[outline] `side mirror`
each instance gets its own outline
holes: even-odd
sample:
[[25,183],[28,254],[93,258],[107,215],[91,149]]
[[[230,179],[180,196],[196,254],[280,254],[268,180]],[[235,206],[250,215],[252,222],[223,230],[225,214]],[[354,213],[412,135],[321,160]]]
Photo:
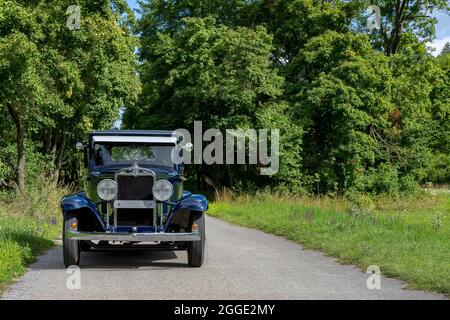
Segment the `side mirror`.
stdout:
[[193,150],[193,144],[190,142],[189,142],[185,144],[182,148],[187,151],[190,152]]
[[80,151],[84,149],[84,147],[83,143],[79,142],[77,142],[76,144],[76,148],[79,152]]

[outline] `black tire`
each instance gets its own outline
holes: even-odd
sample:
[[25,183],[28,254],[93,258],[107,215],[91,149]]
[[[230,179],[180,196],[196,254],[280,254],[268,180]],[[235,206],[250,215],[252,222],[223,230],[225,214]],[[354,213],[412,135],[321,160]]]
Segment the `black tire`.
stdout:
[[201,234],[201,240],[195,241],[189,241],[187,246],[188,260],[188,265],[192,267],[201,267],[204,261],[205,249],[205,218],[203,212],[192,212],[191,214],[189,227],[191,227],[194,223],[198,225],[198,230]]
[[68,239],[66,236],[66,229],[70,228],[71,220],[75,218],[75,214],[64,214],[63,235],[63,250],[64,264],[66,268],[73,265],[79,265],[80,259],[80,241]]
[[80,250],[83,251],[88,251],[90,250],[92,246],[90,241],[81,241],[79,242],[80,246]]

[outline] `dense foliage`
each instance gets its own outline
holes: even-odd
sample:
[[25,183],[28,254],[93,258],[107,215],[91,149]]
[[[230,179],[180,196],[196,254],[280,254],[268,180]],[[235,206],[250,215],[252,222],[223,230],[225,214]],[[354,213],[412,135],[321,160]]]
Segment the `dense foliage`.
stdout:
[[17,185],[20,190],[43,174],[56,176],[63,182],[75,181],[80,158],[73,150],[73,144],[91,130],[111,127],[121,107],[125,107],[122,127],[137,129],[192,129],[194,120],[202,120],[204,129],[265,128],[280,128],[280,172],[272,177],[259,175],[258,165],[197,165],[187,169],[199,188],[211,187],[217,189],[223,186],[246,190],[268,187],[285,191],[320,193],[371,192],[376,193],[410,191],[425,183],[449,184],[450,180],[450,52],[449,45],[435,58],[425,46],[434,37],[436,21],[432,14],[450,9],[448,1],[393,0],[371,1],[381,8],[381,29],[369,30],[366,25],[368,1],[314,0],[141,0],[141,17],[137,23],[124,0],[75,1],[81,8],[81,30],[68,30],[65,12],[71,1],[42,1],[0,0],[0,148],[0,183],[3,189]]
[[130,32],[135,17],[123,0],[106,1],[77,1],[81,9],[81,29],[70,30],[66,25],[66,10],[72,1],[42,1],[0,0],[0,111],[2,120],[0,126],[0,174],[2,187],[10,188],[15,180],[20,191],[24,191],[26,183],[31,183],[40,176],[45,175],[70,181],[76,180],[79,158],[74,152],[73,146],[77,140],[84,138],[86,132],[93,129],[109,128],[118,115],[120,107],[135,100],[139,91],[139,83],[136,73],[135,47],[137,42]]
[[420,183],[449,183],[449,86],[448,51],[435,58],[427,50],[426,45],[434,36],[436,22],[431,13],[449,9],[448,1],[429,1],[426,5],[420,1],[387,0],[375,2],[381,9],[381,29],[370,31],[365,26],[367,1],[278,0],[242,1],[200,0],[199,1],[141,1],[142,13],[138,29],[141,35],[140,68],[144,91],[136,108],[128,108],[123,123],[129,128],[192,128],[193,121],[201,120],[206,128],[280,128],[282,133],[281,144],[281,169],[279,174],[270,178],[258,176],[253,166],[210,167],[197,169],[194,174],[199,182],[203,179],[210,185],[243,188],[270,186],[278,189],[322,193],[339,193],[349,191],[382,193],[414,190]]

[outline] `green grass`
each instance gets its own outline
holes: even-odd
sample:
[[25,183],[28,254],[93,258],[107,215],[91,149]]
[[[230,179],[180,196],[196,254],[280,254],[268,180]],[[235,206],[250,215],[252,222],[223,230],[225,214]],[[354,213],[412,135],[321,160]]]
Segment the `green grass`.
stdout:
[[380,265],[382,274],[401,278],[412,288],[436,291],[450,295],[450,196],[445,194],[435,195],[422,195],[406,198],[381,198],[374,200],[367,197],[360,197],[357,202],[349,203],[342,199],[318,198],[296,198],[263,194],[258,195],[235,197],[228,195],[211,204],[209,214],[235,224],[258,229],[302,243],[306,248],[315,249],[337,258],[340,262],[354,264],[365,270],[370,265]]
[[32,262],[39,253],[54,246],[54,239],[56,238],[60,228],[58,226],[45,223],[40,223],[31,218],[24,218],[0,216],[0,294],[5,290],[7,286],[20,276],[25,273],[27,265]]
[[34,184],[36,185],[29,185],[25,193],[4,192],[0,193],[0,294],[12,283],[20,276],[25,273],[27,265],[33,261],[37,255],[54,246],[54,240],[57,239],[61,231],[62,217],[59,205],[60,198],[65,194],[72,193],[72,188],[57,186],[53,181],[44,179]]

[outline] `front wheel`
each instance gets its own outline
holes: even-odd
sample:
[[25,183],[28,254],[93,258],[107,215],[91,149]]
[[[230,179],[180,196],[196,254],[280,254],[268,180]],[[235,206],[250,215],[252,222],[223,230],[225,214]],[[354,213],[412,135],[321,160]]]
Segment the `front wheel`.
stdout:
[[66,268],[73,265],[78,265],[80,261],[80,245],[78,240],[72,240],[66,237],[66,230],[71,228],[71,224],[76,220],[75,214],[64,214],[63,235],[63,250],[64,264]]
[[188,262],[189,266],[194,267],[201,267],[204,261],[205,247],[205,218],[203,212],[192,212],[190,219],[190,226],[192,231],[196,229],[200,232],[201,236],[201,240],[188,242],[187,250],[188,256]]

